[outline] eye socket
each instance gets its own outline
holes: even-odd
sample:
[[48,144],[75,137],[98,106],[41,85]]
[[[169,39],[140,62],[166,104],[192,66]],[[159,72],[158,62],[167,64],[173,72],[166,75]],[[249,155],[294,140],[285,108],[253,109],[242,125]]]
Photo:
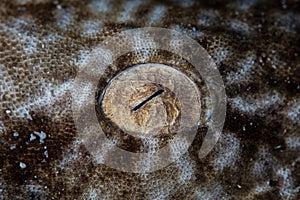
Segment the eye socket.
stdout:
[[[151,137],[159,143],[157,149],[164,147],[172,139],[180,125],[181,116],[180,111],[181,107],[181,103],[175,93],[189,91],[191,87],[195,87],[199,92],[198,96],[186,96],[185,103],[190,104],[199,104],[199,110],[193,112],[199,112],[208,107],[204,97],[208,96],[206,87],[197,71],[186,61],[182,58],[167,51],[153,50],[147,50],[150,55],[146,61],[140,58],[143,52],[135,52],[129,53],[118,58],[110,67],[100,79],[96,96],[96,109],[98,120],[106,136],[111,140],[117,141],[117,146],[125,150],[136,153],[145,153],[149,151],[150,147],[145,145],[143,141],[143,137]],[[166,83],[172,79],[171,77],[187,77],[183,79],[177,78],[172,84],[165,87]],[[156,70],[151,71],[151,67],[140,70],[144,67],[151,64],[156,67]],[[159,79],[164,79],[165,84],[162,84],[153,77],[161,77]],[[199,123],[203,124],[205,120],[205,114],[203,114]],[[152,81],[146,80],[152,77]],[[141,83],[137,84],[138,80]]]

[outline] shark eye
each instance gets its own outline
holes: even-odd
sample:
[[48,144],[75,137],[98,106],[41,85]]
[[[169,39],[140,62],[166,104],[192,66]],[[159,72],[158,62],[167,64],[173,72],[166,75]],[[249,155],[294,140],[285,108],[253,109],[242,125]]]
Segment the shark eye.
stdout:
[[[160,147],[165,145],[176,133],[180,127],[186,123],[196,122],[201,112],[201,101],[200,92],[196,84],[182,72],[170,66],[154,63],[149,63],[145,64],[139,64],[125,69],[112,78],[102,92],[98,100],[99,107],[98,109],[105,118],[98,120],[103,123],[106,119],[117,126],[119,128],[110,133],[116,137],[118,129],[127,137],[131,137],[131,141],[136,140],[135,144],[142,142],[140,140],[146,137],[153,137],[159,140]],[[139,147],[140,151],[144,151],[145,145]],[[189,113],[186,116],[182,111],[183,109]],[[187,117],[191,120],[182,119]],[[129,145],[124,143],[123,146]]]
[[[183,123],[190,123],[195,122],[199,124],[204,122],[206,116],[203,114],[201,118],[202,122],[195,120],[202,110],[207,108],[207,103],[203,101],[207,95],[207,89],[190,64],[182,58],[169,52],[165,51],[150,50],[152,56],[149,58],[149,62],[143,63],[145,52],[140,52],[130,53],[122,56],[115,61],[112,70],[107,71],[105,75],[99,80],[96,96],[96,109],[99,122],[107,136],[118,141],[117,146],[125,150],[136,152],[146,152],[150,149],[142,143],[143,138],[152,137],[159,141],[159,145],[155,148],[159,149],[165,146],[172,139],[176,132]],[[191,109],[188,116],[182,114],[182,109],[186,110]],[[189,77],[194,73],[194,79]],[[191,120],[182,119],[187,117]]]

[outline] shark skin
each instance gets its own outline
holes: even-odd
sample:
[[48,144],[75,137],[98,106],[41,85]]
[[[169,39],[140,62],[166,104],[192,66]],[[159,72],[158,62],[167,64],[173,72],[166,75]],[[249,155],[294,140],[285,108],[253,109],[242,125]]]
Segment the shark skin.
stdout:
[[[149,0],[143,1],[91,0],[83,1],[59,0],[55,1],[43,0],[1,0],[0,5],[0,199],[251,199],[299,199],[300,183],[300,24],[300,4],[298,0],[273,1],[242,0],[236,1],[175,0],[161,1]],[[78,72],[87,62],[88,55],[100,42],[123,31],[143,27],[161,27],[171,29],[187,35],[197,41],[209,54],[217,66],[224,82],[227,98],[226,121],[219,141],[210,153],[205,157],[200,159],[198,153],[206,128],[200,127],[196,137],[189,150],[173,163],[163,169],[150,173],[128,173],[115,170],[103,164],[103,158],[94,158],[83,144],[74,124],[71,105],[73,100],[69,90],[74,89],[72,83]],[[130,54],[117,61],[116,66],[130,66],[141,60],[145,55]],[[83,107],[85,98],[89,98],[83,90],[79,103]],[[104,153],[114,145],[113,141],[101,148]],[[102,79],[107,82],[110,78],[108,70]],[[161,62],[169,56],[161,54]]]

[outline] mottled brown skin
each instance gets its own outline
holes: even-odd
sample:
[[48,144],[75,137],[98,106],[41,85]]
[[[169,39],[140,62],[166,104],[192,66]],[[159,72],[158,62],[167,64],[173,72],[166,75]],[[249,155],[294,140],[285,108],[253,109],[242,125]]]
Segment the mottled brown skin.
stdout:
[[[300,172],[299,147],[299,132],[300,128],[298,107],[300,96],[300,24],[299,2],[295,0],[279,1],[213,1],[202,1],[184,4],[179,1],[147,1],[123,15],[123,11],[127,9],[125,1],[111,1],[99,7],[89,1],[16,1],[2,0],[0,4],[0,169],[0,199],[90,199],[169,199],[299,199]],[[199,42],[213,58],[222,76],[225,86],[228,101],[225,125],[222,136],[212,152],[205,158],[199,160],[197,153],[206,131],[206,127],[199,127],[197,136],[189,150],[180,160],[161,170],[145,175],[120,172],[101,164],[97,164],[84,146],[80,144],[72,117],[71,100],[71,93],[58,87],[76,77],[79,66],[85,55],[106,38],[123,30],[146,26],[155,26],[175,29],[190,36]],[[138,55],[130,54],[117,61],[123,65],[130,66],[138,63]],[[165,8],[165,14],[156,20],[149,20],[152,10],[159,5]],[[112,75],[108,69],[107,76],[100,78],[99,88],[104,87]],[[163,53],[156,56],[164,63],[172,56]],[[136,151],[135,146],[140,146],[133,141],[127,149]],[[116,129],[112,126],[107,126],[108,133]],[[39,134],[46,133],[45,139]],[[23,108],[28,112],[24,112],[17,108]],[[194,69],[186,67],[187,72]],[[92,31],[86,32],[89,27]],[[243,69],[246,65],[251,67]]]

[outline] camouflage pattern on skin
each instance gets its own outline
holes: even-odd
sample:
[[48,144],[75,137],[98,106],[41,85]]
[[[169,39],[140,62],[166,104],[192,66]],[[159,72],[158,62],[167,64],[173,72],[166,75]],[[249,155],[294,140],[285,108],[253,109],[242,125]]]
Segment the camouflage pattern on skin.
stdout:
[[[0,155],[0,199],[299,199],[300,181],[300,125],[299,121],[300,115],[300,5],[298,0],[268,1],[251,0],[247,1],[191,1],[142,1],[92,0],[88,1],[2,0],[0,4]],[[118,171],[97,163],[78,139],[72,117],[70,88],[77,71],[84,62],[84,58],[98,43],[120,31],[144,26],[155,26],[173,29],[186,34],[198,41],[213,58],[221,74],[225,84],[228,101],[225,125],[221,138],[211,153],[202,160],[196,156],[205,128],[201,129],[189,151],[178,160],[166,168],[149,174],[132,174]],[[131,54],[120,63],[130,66],[138,58]]]

